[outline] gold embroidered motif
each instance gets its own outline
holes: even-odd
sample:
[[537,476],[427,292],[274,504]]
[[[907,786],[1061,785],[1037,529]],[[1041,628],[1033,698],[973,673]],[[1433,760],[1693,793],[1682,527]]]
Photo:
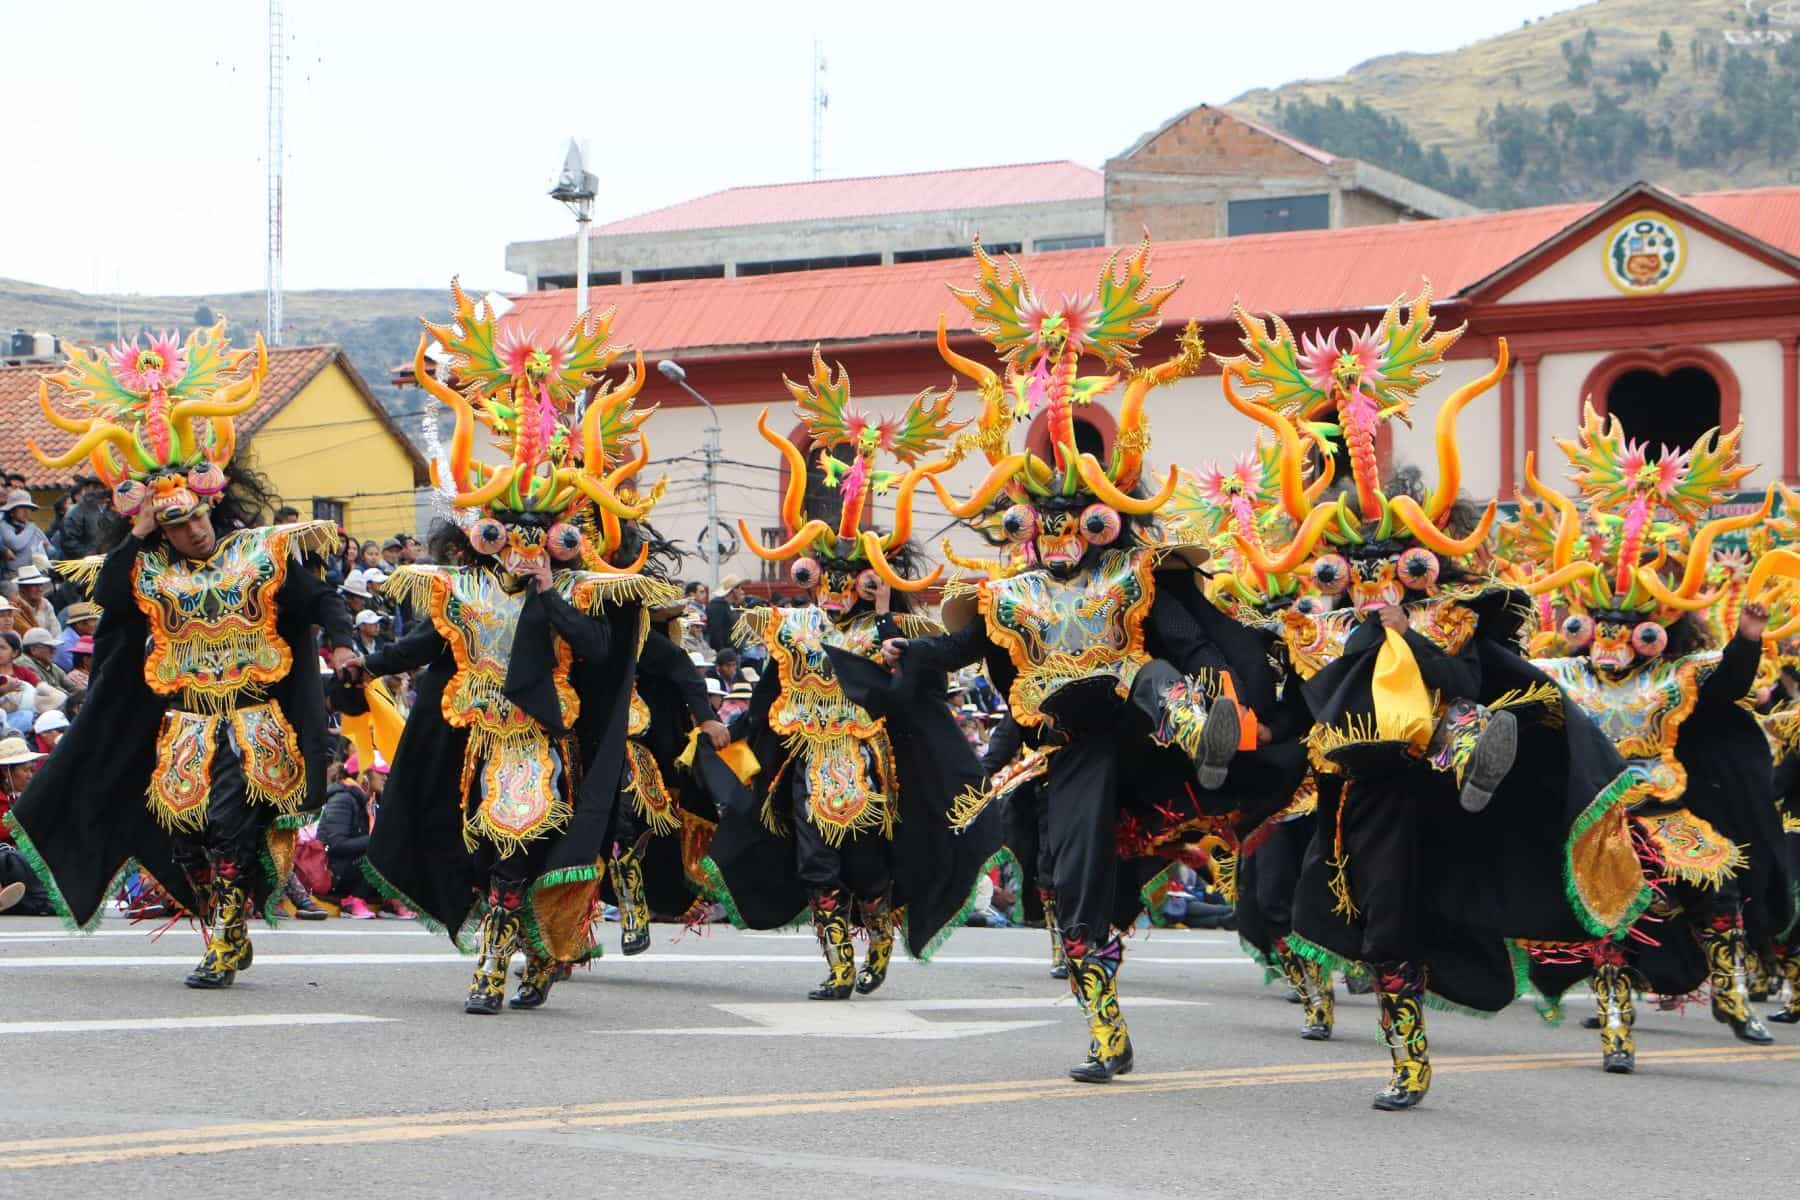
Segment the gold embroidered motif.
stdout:
[[669,791],[655,758],[648,747],[632,739],[626,746],[626,784],[624,790],[638,816],[642,818],[650,831],[659,836],[676,832],[682,824],[682,817],[674,797]]
[[1117,696],[1125,697],[1138,671],[1149,659],[1145,651],[1143,625],[1155,596],[1151,578],[1160,554],[1149,548],[1103,552],[1093,569],[1072,580],[1061,582],[1042,570],[982,582],[976,595],[990,634],[1008,653],[1018,673],[1009,691],[1009,705],[1015,719],[1024,726],[1039,726],[1049,720],[1041,707],[1050,696],[1071,682],[1102,676],[1113,677]]
[[1538,660],[1534,664],[1564,689],[1570,699],[1588,713],[1626,760],[1634,781],[1623,801],[1630,806],[1648,798],[1677,800],[1686,789],[1686,773],[1674,752],[1679,730],[1697,702],[1700,685],[1718,666],[1720,653],[1711,650],[1672,660],[1654,658],[1620,679],[1597,674],[1587,657]]
[[306,797],[306,771],[297,736],[279,706],[271,703],[236,709],[229,715],[242,765],[248,799],[253,802],[270,804],[285,815],[298,811]]
[[211,785],[211,764],[216,741],[218,717],[169,709],[164,713],[157,740],[157,753],[148,791],[149,811],[166,830],[194,833],[204,828],[207,802]]
[[1716,889],[1748,864],[1743,850],[1705,820],[1684,809],[1663,815],[1631,817],[1646,834],[1659,853],[1663,866],[1673,877],[1687,883]]

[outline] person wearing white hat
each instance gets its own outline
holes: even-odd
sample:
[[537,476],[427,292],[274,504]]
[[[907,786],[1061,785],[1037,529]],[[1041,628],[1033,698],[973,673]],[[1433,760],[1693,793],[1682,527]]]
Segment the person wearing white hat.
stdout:
[[359,656],[366,656],[391,643],[391,639],[382,635],[382,615],[372,609],[365,608],[355,614],[353,648]]
[[[22,916],[45,916],[55,914],[47,893],[20,849],[0,839],[0,911]],[[34,750],[22,737],[9,736],[0,740],[0,817],[4,815],[16,801],[30,778],[35,766],[45,755]]]
[[29,665],[38,675],[40,680],[57,688],[68,695],[81,690],[71,680],[66,672],[55,663],[54,656],[58,639],[42,628],[35,628],[25,632],[22,638],[22,646]]
[[353,569],[346,576],[339,589],[348,610],[354,615],[364,610],[373,598],[368,585],[367,573],[360,569]]
[[47,631],[54,637],[60,635],[62,629],[47,595],[53,581],[41,568],[34,563],[20,570],[15,579],[18,595],[18,605],[22,613],[35,628]]
[[63,732],[69,727],[69,720],[63,711],[59,708],[44,712],[37,716],[33,726],[36,748],[47,756],[61,739]]
[[0,594],[0,632],[12,633],[16,631],[18,624],[18,609],[5,594]]
[[4,519],[0,519],[0,574],[11,580],[27,567],[39,562],[48,562],[49,557],[47,536],[34,522],[33,515],[38,506],[27,491],[20,489],[7,494],[4,503]]

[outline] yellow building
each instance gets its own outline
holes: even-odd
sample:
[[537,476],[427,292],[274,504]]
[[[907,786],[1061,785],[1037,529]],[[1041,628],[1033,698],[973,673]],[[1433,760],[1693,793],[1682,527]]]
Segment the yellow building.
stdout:
[[[355,538],[368,539],[416,529],[415,496],[428,481],[426,461],[401,433],[338,345],[272,347],[269,353],[269,368],[258,403],[238,420],[240,453],[248,451],[256,468],[264,473],[281,499],[305,516],[339,520]],[[73,473],[45,469],[25,448],[29,436],[47,448],[64,445],[64,435],[50,427],[37,408],[38,373],[56,369],[58,362],[0,367],[0,426],[8,431],[0,440],[0,472],[23,474],[41,507],[38,519],[47,525],[55,499],[63,493]]]

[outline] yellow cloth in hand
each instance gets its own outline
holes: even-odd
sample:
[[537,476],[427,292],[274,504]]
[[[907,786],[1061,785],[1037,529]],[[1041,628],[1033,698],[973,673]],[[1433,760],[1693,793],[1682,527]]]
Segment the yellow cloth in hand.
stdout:
[[1405,742],[1420,752],[1428,746],[1434,729],[1432,702],[1412,650],[1400,632],[1386,628],[1383,643],[1377,653],[1372,683],[1377,735],[1381,741]]
[[[736,775],[740,782],[748,786],[760,771],[760,764],[746,742],[734,741],[716,752],[721,761]],[[697,727],[691,731],[686,747],[675,761],[678,766],[692,771],[702,731]]]

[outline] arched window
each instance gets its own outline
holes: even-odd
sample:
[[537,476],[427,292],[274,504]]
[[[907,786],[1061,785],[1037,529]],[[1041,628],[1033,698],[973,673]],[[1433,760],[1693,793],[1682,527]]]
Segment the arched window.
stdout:
[[[1098,404],[1075,407],[1072,412],[1077,450],[1092,454],[1104,467],[1110,461],[1117,432],[1116,420],[1109,411]],[[1026,432],[1026,447],[1044,461],[1052,461],[1051,439],[1048,422],[1050,414],[1043,412],[1034,417]]]
[[1664,446],[1684,449],[1715,425],[1727,431],[1739,422],[1740,402],[1738,380],[1728,364],[1717,354],[1701,347],[1680,347],[1662,351],[1626,351],[1607,357],[1588,374],[1581,396],[1592,401],[1598,413],[1616,415],[1630,439],[1647,443],[1654,455]]

